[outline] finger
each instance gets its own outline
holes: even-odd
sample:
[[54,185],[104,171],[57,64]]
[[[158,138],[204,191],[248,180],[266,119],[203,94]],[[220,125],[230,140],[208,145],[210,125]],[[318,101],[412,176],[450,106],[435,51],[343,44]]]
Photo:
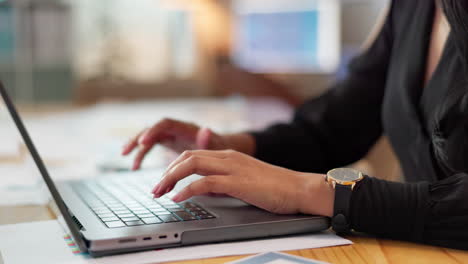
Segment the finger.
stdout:
[[194,125],[166,118],[162,120],[156,124],[140,138],[140,143],[146,145],[150,144],[154,144],[161,141],[161,137],[163,137],[168,134],[176,134],[181,136],[186,137],[191,140],[194,140],[197,132],[198,131],[198,127]]
[[220,175],[225,175],[229,174],[230,170],[229,165],[226,160],[211,157],[201,156],[192,156],[179,164],[166,174],[166,176],[162,179],[157,188],[159,192],[155,192],[155,196],[160,196],[164,195],[166,190],[172,187],[179,181],[193,174],[205,175],[211,175],[215,174]]
[[167,172],[173,169],[174,167],[190,157],[198,155],[199,156],[204,156],[217,158],[224,159],[229,156],[228,152],[224,151],[201,150],[200,150],[194,150],[190,151],[185,151],[170,164],[166,170],[166,172]]
[[[194,150],[192,151],[185,151],[170,164],[163,175],[161,179],[160,183],[156,184],[152,190],[151,193],[161,195],[168,192],[161,188],[161,184],[162,180],[166,177],[168,172],[170,171],[176,166],[185,160],[186,160],[191,157],[197,155],[202,156],[213,157],[223,159],[234,156],[235,155],[235,151],[231,150],[213,151],[209,150]],[[171,190],[174,187],[172,186]]]
[[220,175],[212,176],[203,178],[192,183],[183,189],[176,195],[171,199],[175,202],[179,202],[184,201],[194,196],[209,193],[224,194],[228,194],[232,192],[232,184],[229,184],[231,178]]
[[213,134],[213,132],[208,128],[202,128],[198,130],[196,137],[196,145],[198,149],[208,149],[209,145],[209,143]]
[[139,133],[128,142],[124,145],[122,152],[122,155],[127,155],[132,152],[134,148],[138,145],[138,141],[141,135],[145,133],[148,129],[147,127],[146,129],[145,129]]
[[133,150],[137,145],[136,140],[133,140],[132,138],[132,140],[128,142],[128,143],[124,145],[122,152],[122,155],[127,155],[133,151]]
[[137,154],[134,160],[134,161],[133,165],[132,170],[136,170],[140,169],[141,165],[142,162],[146,155],[152,147],[152,145],[144,145],[146,146],[141,146],[140,150]]

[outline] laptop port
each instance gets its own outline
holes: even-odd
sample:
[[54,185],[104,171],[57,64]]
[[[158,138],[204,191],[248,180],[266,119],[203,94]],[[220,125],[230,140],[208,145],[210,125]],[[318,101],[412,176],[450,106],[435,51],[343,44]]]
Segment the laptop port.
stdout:
[[152,240],[152,238],[150,237],[144,237],[143,240],[149,241],[147,240]]
[[158,239],[163,239],[167,238],[167,235],[162,235],[158,237],[160,238]]
[[125,243],[136,242],[136,239],[123,239],[118,241],[120,243]]
[[176,232],[174,235],[174,238],[178,238],[178,234]]

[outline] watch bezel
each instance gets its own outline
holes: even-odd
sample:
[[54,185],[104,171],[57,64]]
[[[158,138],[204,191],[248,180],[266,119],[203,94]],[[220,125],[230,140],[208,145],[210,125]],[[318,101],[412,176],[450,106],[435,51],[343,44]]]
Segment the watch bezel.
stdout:
[[[362,180],[364,177],[363,173],[355,169],[349,168],[337,168],[331,170],[327,172],[326,177],[326,181],[332,184],[333,188],[335,188],[336,184],[347,186],[351,185],[351,189],[353,189],[356,183]],[[338,171],[346,171],[350,173],[354,176],[356,176],[355,179],[350,180],[346,180],[337,178],[333,175]]]

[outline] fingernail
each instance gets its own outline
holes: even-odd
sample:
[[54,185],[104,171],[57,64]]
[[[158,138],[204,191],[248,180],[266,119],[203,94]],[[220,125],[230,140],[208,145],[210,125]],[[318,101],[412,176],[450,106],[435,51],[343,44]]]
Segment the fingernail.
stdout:
[[151,193],[155,194],[159,192],[160,186],[160,184],[156,184],[156,186],[152,189]]
[[181,196],[182,195],[178,194],[176,195],[172,198],[172,202],[173,201],[177,203],[181,201]]
[[162,196],[159,194],[153,194],[153,199],[159,198]]
[[143,145],[146,139],[146,136],[141,136],[143,137],[138,138],[138,144]]

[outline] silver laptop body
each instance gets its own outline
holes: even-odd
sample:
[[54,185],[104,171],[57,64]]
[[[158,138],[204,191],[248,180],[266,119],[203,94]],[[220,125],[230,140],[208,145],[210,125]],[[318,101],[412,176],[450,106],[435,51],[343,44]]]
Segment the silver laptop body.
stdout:
[[[204,243],[240,240],[322,231],[328,228],[330,224],[329,218],[317,216],[297,215],[277,215],[247,204],[235,198],[199,196],[175,205],[169,198],[152,199],[149,191],[159,175],[140,173],[130,176],[117,174],[106,176],[101,176],[93,180],[54,182],[50,176],[3,84],[0,81],[0,92],[5,103],[48,188],[74,239],[82,252],[87,252],[93,257],[150,249],[173,247]],[[192,176],[178,185],[177,190],[193,181],[198,176]]]

